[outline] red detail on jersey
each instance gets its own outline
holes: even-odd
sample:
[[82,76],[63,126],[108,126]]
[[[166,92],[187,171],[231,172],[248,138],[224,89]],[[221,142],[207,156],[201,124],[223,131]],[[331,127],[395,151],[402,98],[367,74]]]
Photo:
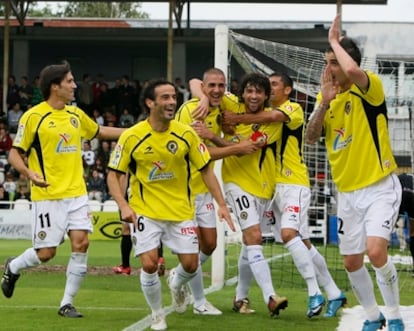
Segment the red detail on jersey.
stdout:
[[205,144],[203,143],[201,143],[199,147],[199,149],[203,154],[207,149],[207,148]]

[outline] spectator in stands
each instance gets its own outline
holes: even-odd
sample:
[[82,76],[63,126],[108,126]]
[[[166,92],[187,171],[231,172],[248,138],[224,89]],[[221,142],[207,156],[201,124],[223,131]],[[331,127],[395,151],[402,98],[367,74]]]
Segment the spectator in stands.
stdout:
[[114,110],[115,106],[115,98],[108,88],[108,84],[104,82],[100,86],[100,93],[98,102],[96,106],[102,114],[109,110]]
[[93,111],[93,119],[100,125],[104,125],[105,121],[103,116],[101,114],[100,110],[96,108]]
[[88,115],[92,115],[94,97],[92,88],[91,83],[91,78],[90,74],[86,73],[83,76],[82,81],[78,84],[77,97],[77,103],[79,107],[80,108],[85,111]]
[[11,109],[13,106],[14,105],[19,102],[19,87],[16,82],[16,79],[14,75],[10,75],[8,80],[8,84],[7,97],[6,101],[9,109]]
[[120,117],[119,116],[119,121],[118,123],[120,127],[127,128],[132,126],[135,122],[134,116],[131,114],[130,113],[128,108],[124,108],[124,109]]
[[108,163],[110,157],[111,151],[111,143],[108,141],[102,140],[104,141],[101,141],[100,147],[98,150],[97,154],[99,158],[101,158],[105,165]]
[[21,79],[21,84],[18,89],[19,97],[19,101],[22,111],[25,112],[32,104],[33,91],[33,87],[30,84],[27,76],[22,76]]
[[7,131],[8,130],[4,127],[0,127],[0,156],[3,156],[8,157],[9,152],[12,146],[12,138]]
[[34,106],[38,104],[43,101],[43,97],[40,88],[39,83],[40,81],[39,76],[36,76],[33,82],[33,93],[32,102],[32,106]]
[[94,107],[97,107],[99,104],[101,92],[101,85],[105,83],[103,74],[98,74],[96,77],[95,81],[92,84],[93,101]]
[[139,116],[141,112],[140,99],[142,88],[141,84],[139,80],[134,80],[131,82],[132,90],[132,99],[131,97],[132,102],[132,106],[130,112],[136,119]]
[[0,183],[0,209],[10,209],[10,202],[9,195],[7,191],[6,192],[2,183]]
[[[341,15],[337,14],[328,32],[329,46],[325,53],[325,67],[321,77],[321,87],[316,99],[315,108],[309,119],[306,130],[306,142],[314,145],[324,134],[326,147],[333,181],[337,188],[339,230],[338,231],[340,251],[344,258],[344,265],[356,298],[363,307],[366,318],[362,330],[366,331],[382,329],[387,324],[388,330],[399,331],[405,330],[400,308],[398,274],[394,264],[388,255],[388,248],[391,236],[398,214],[398,207],[401,201],[401,185],[395,173],[397,166],[393,155],[387,123],[387,109],[383,85],[378,75],[361,68],[362,55],[355,41],[350,38],[341,36]],[[376,281],[386,308],[385,317],[378,306],[374,290],[374,285],[364,260],[366,254],[375,272]]]
[[133,100],[132,100],[134,93],[133,87],[130,84],[129,77],[128,75],[124,75],[121,80],[121,83],[118,90],[118,99],[116,111],[116,116],[119,117],[125,108],[132,109]]
[[87,165],[87,166],[91,167],[95,164],[95,160],[96,156],[94,151],[91,149],[91,145],[90,141],[85,140],[83,143],[82,156],[84,159]]
[[106,197],[106,185],[105,181],[100,175],[97,169],[92,169],[92,171],[88,179],[87,184],[88,196],[89,200],[96,200],[100,202],[103,202]]
[[15,102],[12,106],[7,115],[8,121],[8,127],[9,133],[14,135],[17,131],[18,125],[20,119],[23,114],[23,112],[21,109],[19,102]]
[[24,173],[20,173],[19,176],[18,180],[16,182],[16,194],[15,199],[26,199],[30,200],[30,182],[27,177]]
[[3,184],[4,190],[8,193],[9,199],[10,201],[14,201],[16,197],[16,190],[17,188],[16,183],[16,179],[12,171],[8,171],[6,174],[4,183]]

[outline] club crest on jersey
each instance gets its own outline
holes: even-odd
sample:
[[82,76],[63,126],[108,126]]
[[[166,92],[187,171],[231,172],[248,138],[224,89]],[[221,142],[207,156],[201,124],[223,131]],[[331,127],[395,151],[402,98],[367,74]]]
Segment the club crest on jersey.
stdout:
[[47,235],[45,231],[40,231],[39,233],[38,231],[37,237],[42,240],[43,240],[45,239]]
[[244,211],[240,213],[240,217],[242,220],[246,220],[248,217],[248,213]]
[[71,123],[73,127],[78,128],[79,124],[77,118],[73,117],[70,118],[70,123]]
[[257,124],[252,124],[251,129],[252,127],[252,131],[257,132],[255,131],[259,131],[260,127],[260,124],[255,123]]
[[176,142],[172,140],[167,143],[167,150],[173,154],[175,154],[177,152],[178,146]]
[[289,104],[285,106],[285,110],[289,111],[287,112],[292,112],[293,111],[293,107]]

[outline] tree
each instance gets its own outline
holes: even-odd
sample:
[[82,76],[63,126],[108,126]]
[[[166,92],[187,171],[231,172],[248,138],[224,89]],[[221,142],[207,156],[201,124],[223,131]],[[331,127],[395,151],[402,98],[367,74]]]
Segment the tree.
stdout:
[[144,12],[140,12],[141,4],[134,2],[92,2],[69,1],[63,9],[62,16],[67,17],[89,17],[112,18],[149,18],[148,14]]

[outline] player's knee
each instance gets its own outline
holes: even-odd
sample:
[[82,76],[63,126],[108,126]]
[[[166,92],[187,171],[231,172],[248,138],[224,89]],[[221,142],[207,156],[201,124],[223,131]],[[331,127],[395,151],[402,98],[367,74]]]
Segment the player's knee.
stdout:
[[48,262],[49,260],[53,259],[56,254],[56,248],[53,247],[49,248],[42,248],[36,251],[39,259],[42,263]]

